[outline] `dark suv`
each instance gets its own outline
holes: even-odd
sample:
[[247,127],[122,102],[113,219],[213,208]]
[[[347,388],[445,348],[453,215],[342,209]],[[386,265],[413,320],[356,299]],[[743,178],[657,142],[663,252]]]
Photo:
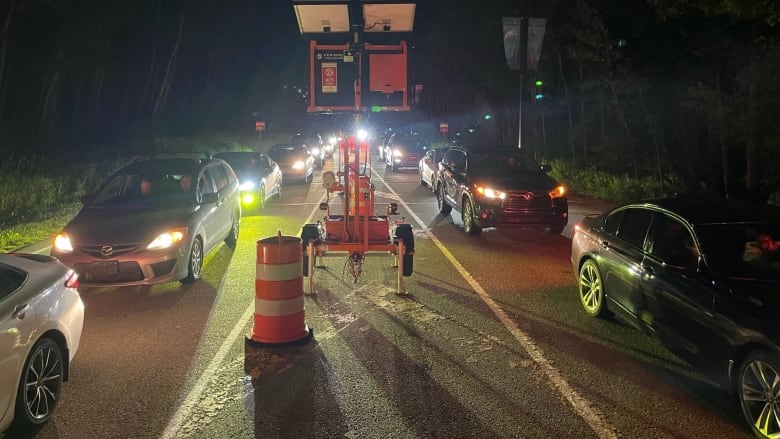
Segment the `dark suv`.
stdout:
[[560,234],[568,222],[568,205],[565,188],[546,173],[551,170],[550,165],[541,165],[515,147],[496,145],[453,146],[444,156],[441,162],[436,187],[438,206],[441,214],[448,215],[453,208],[461,213],[465,232],[471,235],[479,235],[483,228],[542,228],[551,233]]

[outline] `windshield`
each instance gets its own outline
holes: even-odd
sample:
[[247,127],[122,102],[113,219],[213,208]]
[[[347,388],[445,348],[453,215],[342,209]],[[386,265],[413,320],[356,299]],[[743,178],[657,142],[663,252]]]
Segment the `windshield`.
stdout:
[[430,149],[430,143],[423,139],[417,138],[401,138],[394,141],[393,144],[394,148],[396,148],[408,153],[414,153],[423,154]]
[[287,146],[276,146],[271,149],[269,153],[275,161],[283,163],[288,163],[297,160],[301,160],[304,150],[300,147],[292,145]]
[[192,175],[186,174],[165,174],[161,175],[137,174],[120,174],[113,177],[98,191],[88,205],[95,207],[104,207],[130,205],[146,205],[163,206],[171,203],[180,204],[185,204],[195,199],[195,186]]
[[488,170],[492,172],[504,174],[531,173],[538,173],[542,172],[539,164],[534,160],[522,154],[511,152],[471,152],[469,156],[468,166],[474,168]]

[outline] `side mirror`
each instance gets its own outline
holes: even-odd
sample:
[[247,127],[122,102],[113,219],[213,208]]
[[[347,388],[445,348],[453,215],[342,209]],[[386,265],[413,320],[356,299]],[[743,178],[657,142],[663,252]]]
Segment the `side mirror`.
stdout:
[[205,204],[209,204],[216,203],[219,201],[219,197],[217,193],[216,193],[210,192],[212,193],[207,193],[203,194],[202,199],[202,203]]

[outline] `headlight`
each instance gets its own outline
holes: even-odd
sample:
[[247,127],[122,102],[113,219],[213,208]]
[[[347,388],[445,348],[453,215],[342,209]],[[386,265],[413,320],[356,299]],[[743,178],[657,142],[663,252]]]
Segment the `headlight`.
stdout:
[[334,136],[335,137],[330,137],[330,139],[329,140],[331,145],[335,145],[338,141],[338,138]]
[[298,161],[297,161],[292,165],[292,169],[299,170],[305,169],[304,168],[304,162],[300,160]]
[[482,186],[476,185],[476,192],[488,199],[497,199],[502,200],[506,198],[506,192],[499,191],[489,187]]
[[393,156],[396,157],[402,157],[403,155],[402,151],[398,150],[394,150],[393,152]]
[[239,187],[240,190],[245,191],[251,190],[255,188],[256,186],[255,182],[250,180],[248,181],[242,182]]
[[320,155],[320,151],[321,152],[319,148],[312,148],[311,150],[311,154],[315,156]]
[[147,247],[148,251],[149,250],[165,249],[178,244],[183,240],[187,232],[187,228],[180,228],[169,231],[162,233],[155,238]]
[[563,185],[559,185],[549,193],[550,198],[554,199],[564,197],[566,193],[566,189]]
[[60,233],[55,237],[54,242],[54,248],[61,252],[65,253],[69,253],[73,252],[73,248],[72,244],[68,235],[64,233]]
[[249,193],[242,195],[242,203],[245,205],[251,205],[255,202],[255,198],[254,194]]

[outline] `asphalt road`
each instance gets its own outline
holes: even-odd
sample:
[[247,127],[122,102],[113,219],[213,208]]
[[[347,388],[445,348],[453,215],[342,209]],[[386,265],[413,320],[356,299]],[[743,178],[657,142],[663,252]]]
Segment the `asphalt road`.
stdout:
[[[314,292],[304,294],[306,323],[314,337],[296,346],[260,346],[246,341],[253,327],[257,240],[278,235],[299,236],[301,226],[324,215],[317,207],[325,195],[319,177],[311,184],[286,186],[281,198],[272,200],[262,213],[243,217],[240,241],[233,252],[224,246],[207,258],[203,279],[193,285],[167,284],[149,288],[80,288],[87,309],[83,337],[54,419],[41,430],[36,438],[598,438],[636,437],[651,438],[750,438],[735,401],[646,336],[618,322],[588,318],[580,308],[569,256],[571,227],[583,214],[607,209],[607,203],[573,197],[570,224],[561,236],[533,230],[505,232],[487,229],[479,238],[464,235],[459,217],[437,215],[435,196],[420,184],[415,170],[393,174],[380,165],[375,170],[377,207],[392,201],[399,203],[399,215],[414,228],[416,247],[414,275],[405,279],[406,294],[396,295],[396,271],[392,255],[379,254],[366,258],[362,274],[355,283],[346,270],[347,253],[329,253],[313,274]],[[333,196],[335,212],[340,200]]]

